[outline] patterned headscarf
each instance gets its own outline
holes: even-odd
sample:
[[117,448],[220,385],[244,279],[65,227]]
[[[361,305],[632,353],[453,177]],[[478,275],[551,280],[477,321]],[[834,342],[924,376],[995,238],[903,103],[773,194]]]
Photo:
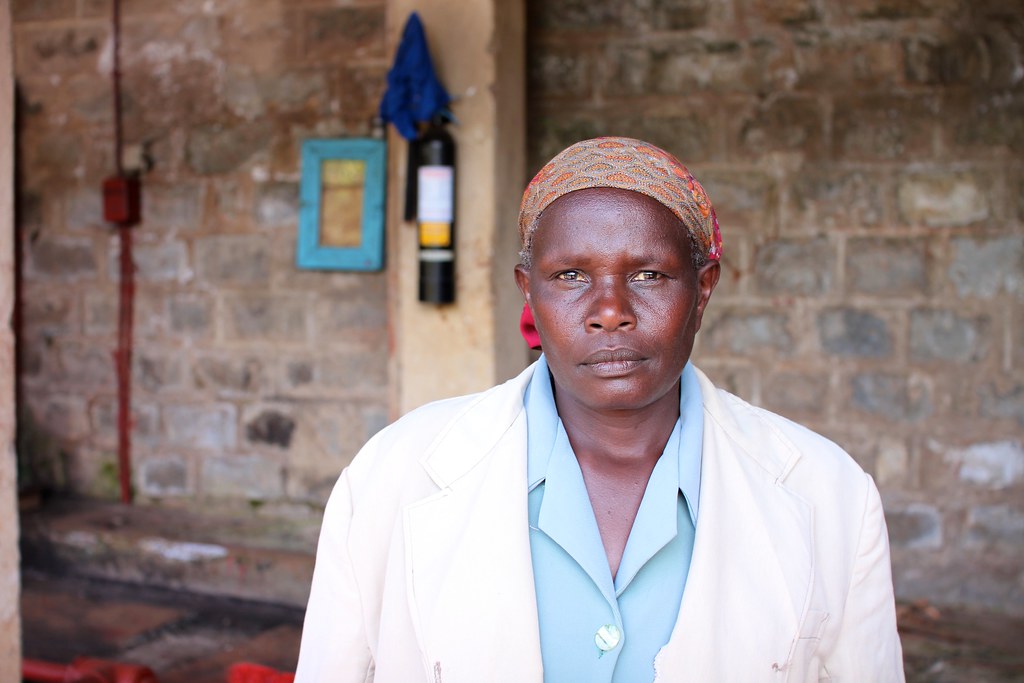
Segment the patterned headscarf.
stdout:
[[647,195],[667,207],[683,222],[696,246],[707,260],[719,260],[722,254],[722,242],[715,212],[703,187],[675,157],[654,145],[636,139],[620,137],[602,137],[575,143],[557,155],[537,173],[524,192],[519,213],[519,228],[523,258],[528,261],[538,220],[543,210],[558,198],[575,190],[604,187],[632,190]]

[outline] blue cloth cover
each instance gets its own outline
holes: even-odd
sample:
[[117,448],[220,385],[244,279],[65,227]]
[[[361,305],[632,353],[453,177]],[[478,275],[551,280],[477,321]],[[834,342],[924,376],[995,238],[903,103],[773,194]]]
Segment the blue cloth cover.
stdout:
[[415,123],[430,120],[434,114],[447,107],[450,101],[450,96],[437,78],[432,64],[422,23],[417,13],[413,11],[406,23],[401,41],[397,49],[394,62],[387,76],[387,89],[380,104],[380,116],[386,122],[392,123],[403,137],[413,141],[419,136]]

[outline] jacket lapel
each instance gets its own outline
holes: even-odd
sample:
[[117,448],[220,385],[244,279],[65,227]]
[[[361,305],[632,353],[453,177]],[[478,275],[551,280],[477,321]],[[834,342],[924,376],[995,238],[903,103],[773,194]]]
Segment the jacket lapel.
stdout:
[[765,429],[749,430],[753,423],[743,414],[751,409],[741,404],[726,406],[713,385],[701,374],[705,419],[700,507],[692,561],[676,626],[670,640],[656,659],[657,680],[674,681],[737,680],[763,680],[783,678],[807,608],[813,575],[812,516],[810,506],[782,485],[782,480],[799,456],[765,434]]
[[542,671],[534,584],[528,533],[526,463],[527,430],[522,396],[533,370],[529,369],[500,390],[488,392],[452,424],[457,427],[442,435],[423,458],[423,465],[440,488],[440,492],[407,508],[404,513],[406,566],[412,616],[431,680],[540,680]]

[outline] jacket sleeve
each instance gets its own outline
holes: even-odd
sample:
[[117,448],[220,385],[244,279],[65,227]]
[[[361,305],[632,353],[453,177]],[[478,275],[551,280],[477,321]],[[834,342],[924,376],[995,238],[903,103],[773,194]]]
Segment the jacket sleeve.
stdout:
[[904,682],[902,651],[897,628],[888,539],[881,501],[877,489],[869,476],[864,475],[867,479],[866,501],[851,580],[835,646],[824,663],[830,675],[841,681],[874,681],[879,683]]
[[360,594],[352,565],[348,542],[352,513],[352,499],[350,482],[347,469],[341,475],[326,506],[318,546],[315,567],[302,635],[295,683],[318,683],[322,682],[361,683],[373,680],[374,665],[367,639]]

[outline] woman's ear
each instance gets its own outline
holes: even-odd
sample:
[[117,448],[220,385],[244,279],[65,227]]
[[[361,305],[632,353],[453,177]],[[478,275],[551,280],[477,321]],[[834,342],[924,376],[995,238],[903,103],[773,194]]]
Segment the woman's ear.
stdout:
[[517,264],[514,271],[514,275],[517,286],[521,292],[526,302],[529,303],[530,298],[529,287],[529,270],[521,264]]
[[719,281],[721,270],[720,263],[716,259],[708,262],[698,270],[697,274],[698,296],[696,310],[697,315],[696,322],[696,330],[700,329],[703,314],[713,292]]

